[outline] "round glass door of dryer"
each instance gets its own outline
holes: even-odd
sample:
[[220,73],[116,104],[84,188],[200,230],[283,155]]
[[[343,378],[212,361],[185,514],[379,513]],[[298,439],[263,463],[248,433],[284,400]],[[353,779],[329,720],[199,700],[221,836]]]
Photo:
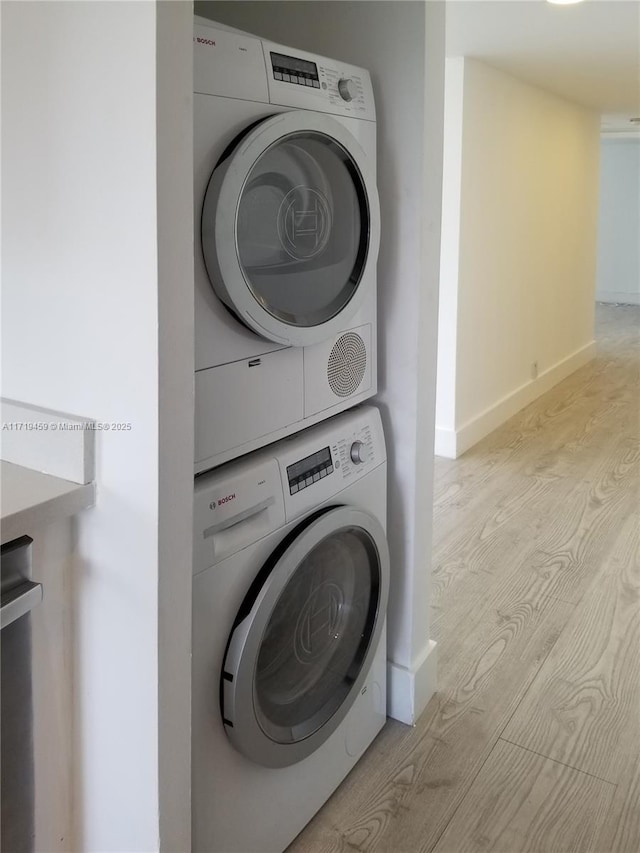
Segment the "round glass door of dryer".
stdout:
[[222,712],[227,734],[236,748],[256,763],[273,767],[290,765],[310,755],[333,733],[352,705],[370,669],[385,618],[388,589],[388,550],[382,528],[368,513],[341,506],[323,513],[303,525],[250,591],[232,633],[225,660],[222,687]]
[[261,156],[249,174],[238,205],[236,238],[239,259],[246,282],[257,302],[274,317],[290,325],[308,327],[322,324],[334,317],[348,304],[359,284],[367,255],[368,241],[368,208],[364,187],[350,155],[327,135],[301,132],[284,137]]
[[364,299],[365,272],[377,258],[379,227],[377,193],[365,154],[349,132],[330,117],[292,111],[269,119],[250,130],[215,168],[206,192],[202,220],[202,244],[209,279],[217,295],[232,309],[239,319],[263,337],[293,345],[304,345],[328,338],[354,314]]

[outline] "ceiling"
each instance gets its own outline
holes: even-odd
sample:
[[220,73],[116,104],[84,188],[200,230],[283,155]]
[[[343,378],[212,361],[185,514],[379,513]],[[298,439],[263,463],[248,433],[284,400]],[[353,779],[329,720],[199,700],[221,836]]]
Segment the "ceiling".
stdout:
[[640,115],[640,0],[591,0],[572,6],[554,6],[544,0],[450,0],[447,4],[447,55],[474,57],[532,84],[590,108],[601,114],[603,131],[618,132],[638,130],[638,125],[630,124],[629,119]]

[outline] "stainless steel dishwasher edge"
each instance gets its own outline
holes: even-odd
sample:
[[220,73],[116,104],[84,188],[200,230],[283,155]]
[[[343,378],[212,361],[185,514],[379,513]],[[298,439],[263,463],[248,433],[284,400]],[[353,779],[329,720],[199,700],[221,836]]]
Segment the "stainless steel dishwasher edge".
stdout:
[[42,585],[31,581],[31,537],[25,536],[4,545],[0,550],[0,644],[1,648],[0,675],[0,800],[1,804],[0,839],[1,849],[10,853],[31,853],[34,849],[34,777],[31,625],[30,612],[42,599]]

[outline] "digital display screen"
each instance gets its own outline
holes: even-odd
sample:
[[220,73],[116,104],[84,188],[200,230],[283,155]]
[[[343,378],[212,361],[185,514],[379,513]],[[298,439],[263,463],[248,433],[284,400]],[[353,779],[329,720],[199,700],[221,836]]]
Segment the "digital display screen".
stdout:
[[273,69],[278,71],[291,72],[310,76],[318,80],[318,73],[316,63],[271,52],[271,58]]
[[287,467],[289,490],[292,496],[330,475],[334,469],[330,449],[327,447]]
[[292,465],[287,467],[288,478],[290,483],[297,480],[303,476],[310,474],[331,464],[331,457],[330,448],[327,447],[319,451]]

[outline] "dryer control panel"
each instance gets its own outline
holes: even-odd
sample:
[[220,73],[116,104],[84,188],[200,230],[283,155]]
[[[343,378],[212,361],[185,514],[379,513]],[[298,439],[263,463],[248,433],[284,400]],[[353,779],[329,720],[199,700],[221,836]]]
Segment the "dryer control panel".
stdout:
[[300,109],[306,109],[375,122],[376,118],[372,84],[369,72],[360,67],[263,40],[249,34],[214,24],[206,19],[196,16],[194,22],[194,92]]
[[263,47],[268,80],[270,103],[313,110],[375,121],[375,109],[370,75],[365,69],[305,52],[263,41]]
[[314,88],[321,88],[317,64],[310,60],[300,59],[271,51],[270,54],[273,79],[284,82]]

